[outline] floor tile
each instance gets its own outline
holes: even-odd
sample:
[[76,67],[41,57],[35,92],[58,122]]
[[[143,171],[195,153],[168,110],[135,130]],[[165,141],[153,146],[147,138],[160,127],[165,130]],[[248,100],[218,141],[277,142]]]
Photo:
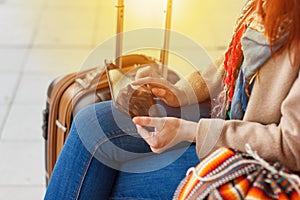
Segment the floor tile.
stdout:
[[47,89],[49,85],[53,79],[59,76],[57,73],[43,73],[33,72],[31,73],[24,73],[17,91],[17,95],[16,95],[14,103],[17,105],[23,104],[28,105],[44,106],[44,102],[46,102],[46,99]]
[[93,37],[96,14],[96,9],[86,9],[78,7],[78,8],[59,9],[55,9],[47,8],[44,12],[39,23],[37,30],[37,34],[34,41],[34,45],[58,45],[63,46],[67,45],[76,46],[83,46],[92,45],[92,41]]
[[1,73],[0,76],[0,86],[1,84],[0,91],[0,105],[5,105],[10,104],[13,98],[13,96],[15,93],[16,88],[18,79],[19,77],[19,73]]
[[21,186],[13,187],[1,187],[0,185],[0,199],[7,200],[39,200],[43,199],[45,192],[45,187],[43,186],[31,186],[25,187]]
[[35,31],[36,24],[38,19],[39,12],[40,10],[36,8],[11,7],[7,6],[2,6],[4,7],[0,7],[0,45],[29,45],[32,41]]
[[2,134],[0,138],[4,140],[10,140],[29,141],[35,140],[40,141],[42,137],[42,124],[43,120],[42,111],[43,108],[41,106],[31,105],[13,105],[7,117],[6,123],[3,129]]
[[89,49],[37,49],[33,49],[30,53],[28,57],[27,62],[24,68],[25,72],[55,72],[63,74],[70,73],[79,70],[86,57],[88,56],[91,50]]
[[1,177],[0,182],[0,186],[18,186],[22,185],[27,186],[34,185],[38,185],[40,186],[45,185],[44,172],[44,143],[42,140],[39,142],[29,142],[15,141],[11,142],[0,140],[0,171]]
[[25,53],[29,50],[27,49],[14,49],[16,48],[10,49],[6,48],[1,49],[0,47],[0,72],[1,74],[7,72],[19,72],[22,68],[23,64],[27,54]]

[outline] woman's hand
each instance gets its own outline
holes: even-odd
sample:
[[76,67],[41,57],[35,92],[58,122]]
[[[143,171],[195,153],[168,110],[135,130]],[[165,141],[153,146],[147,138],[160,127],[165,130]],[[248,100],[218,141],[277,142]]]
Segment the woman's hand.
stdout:
[[135,76],[135,80],[137,80],[141,78],[148,77],[156,77],[161,78],[163,77],[160,72],[159,69],[159,68],[158,64],[154,63],[150,63],[152,64],[148,64],[144,66],[141,66],[137,71]]
[[[160,118],[154,117],[136,117],[132,120],[137,126],[138,132],[141,136],[149,145],[151,149],[155,153],[160,153],[181,142],[185,141],[194,142],[196,134],[197,128],[197,123],[195,122],[188,121],[177,118],[169,117]],[[150,132],[146,130],[143,126],[154,127],[155,132]]]
[[159,98],[165,103],[170,106],[175,107],[177,107],[188,104],[187,99],[185,91],[182,90],[175,85],[171,83],[167,80],[161,77],[146,77],[138,79],[131,84],[135,86],[143,85],[147,85],[151,87],[152,94]]
[[187,104],[187,102],[185,96],[186,96],[184,91],[174,85],[173,83],[177,82],[179,78],[173,71],[169,71],[168,76],[169,80],[165,79],[161,74],[158,64],[152,64],[140,68],[137,72],[135,77],[135,81],[131,84],[134,86],[148,85],[151,89],[151,91],[155,96],[159,98],[168,105],[174,107],[178,107]]

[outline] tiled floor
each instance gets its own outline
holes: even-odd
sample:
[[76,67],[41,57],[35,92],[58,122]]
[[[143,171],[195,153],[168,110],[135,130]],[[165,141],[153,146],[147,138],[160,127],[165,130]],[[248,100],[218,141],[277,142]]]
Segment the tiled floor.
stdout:
[[[41,130],[42,122],[42,110],[45,104],[47,85],[57,76],[81,69],[81,64],[92,49],[98,44],[114,34],[115,24],[115,14],[114,1],[98,0],[0,0],[0,200],[24,200],[42,199],[45,191],[44,168],[44,143]],[[223,1],[213,0],[208,3],[196,0],[187,0],[191,3],[206,4],[198,8],[203,12],[202,18],[196,22],[192,18],[186,21],[193,24],[189,27],[196,27],[194,31],[181,28],[179,24],[173,26],[177,29],[203,45],[214,59],[224,50],[231,35],[233,21],[243,3],[232,0]],[[182,18],[186,15],[182,13],[178,18]],[[194,39],[196,33],[201,36]],[[132,0],[127,2],[131,3],[138,0]],[[223,7],[226,2],[226,11]],[[131,23],[129,27],[135,27]],[[207,13],[208,9],[213,10]]]

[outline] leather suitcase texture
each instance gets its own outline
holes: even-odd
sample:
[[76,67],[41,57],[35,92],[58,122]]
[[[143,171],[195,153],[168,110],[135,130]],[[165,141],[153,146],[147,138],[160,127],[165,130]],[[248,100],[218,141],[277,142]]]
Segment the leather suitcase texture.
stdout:
[[[76,113],[82,108],[90,104],[110,99],[110,96],[105,79],[105,75],[98,77],[99,69],[96,68],[78,73],[73,73],[54,79],[48,88],[46,107],[43,113],[44,120],[43,129],[43,136],[45,140],[45,156],[46,178],[47,184],[50,177],[56,161],[58,157],[69,131],[72,120]],[[100,81],[90,81],[91,75]]]

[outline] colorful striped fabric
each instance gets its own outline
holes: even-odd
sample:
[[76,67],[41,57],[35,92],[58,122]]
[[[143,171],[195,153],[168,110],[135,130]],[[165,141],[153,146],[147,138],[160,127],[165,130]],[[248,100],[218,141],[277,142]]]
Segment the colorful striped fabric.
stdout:
[[[195,168],[191,168],[187,173],[187,177],[181,181],[174,195],[174,199],[186,200],[187,199],[229,200],[252,199],[250,200],[281,199],[291,200],[300,199],[300,194],[298,193],[300,189],[299,185],[300,183],[296,183],[278,173],[271,172],[269,168],[267,169],[251,156],[249,154],[240,152],[229,148],[224,147],[217,150],[198,164]],[[290,175],[289,171],[276,163],[272,168],[279,172]],[[300,180],[298,176],[296,180]],[[291,175],[295,177],[296,175]]]

